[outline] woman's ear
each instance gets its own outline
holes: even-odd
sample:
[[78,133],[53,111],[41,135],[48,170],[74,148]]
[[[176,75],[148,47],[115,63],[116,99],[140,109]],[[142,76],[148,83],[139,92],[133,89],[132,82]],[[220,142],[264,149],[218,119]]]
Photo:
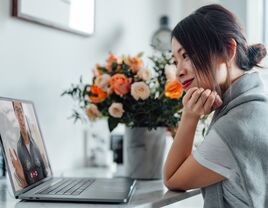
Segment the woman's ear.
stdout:
[[234,59],[236,55],[237,44],[235,40],[236,39],[230,38],[228,42],[228,48],[229,62],[232,62]]

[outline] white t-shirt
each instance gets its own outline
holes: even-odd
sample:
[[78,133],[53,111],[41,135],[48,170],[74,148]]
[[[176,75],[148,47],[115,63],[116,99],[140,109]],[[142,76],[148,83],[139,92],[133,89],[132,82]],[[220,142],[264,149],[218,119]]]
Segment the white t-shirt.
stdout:
[[215,130],[211,129],[210,131],[204,140],[197,148],[193,153],[194,159],[203,166],[225,177],[227,179],[222,182],[223,190],[224,203],[228,204],[228,207],[232,207],[236,208],[241,207],[248,207],[249,203],[247,197],[243,188],[240,182],[240,174],[235,160],[230,151],[228,147],[222,140]]
[[25,145],[27,146],[26,147],[30,155],[31,152],[30,151],[30,143],[29,143]]

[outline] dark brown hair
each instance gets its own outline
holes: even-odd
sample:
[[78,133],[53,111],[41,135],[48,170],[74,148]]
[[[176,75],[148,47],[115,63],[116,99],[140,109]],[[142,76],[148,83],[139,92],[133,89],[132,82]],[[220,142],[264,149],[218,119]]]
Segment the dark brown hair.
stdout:
[[17,101],[12,101],[12,105],[16,116],[17,116],[17,112],[15,108],[15,104],[19,104],[23,112],[23,107],[21,102]]
[[[230,40],[234,39],[237,44],[235,61],[238,67],[246,71],[250,70],[255,66],[263,68],[257,64],[266,56],[266,50],[264,44],[257,44],[248,46],[245,36],[243,34],[242,29],[235,16],[229,11],[220,5],[216,4],[213,4],[205,6],[198,9],[193,13],[178,23],[172,32],[172,37],[176,38],[188,54],[198,75],[206,79],[214,90],[221,94],[221,90],[215,81],[215,72],[214,70],[217,66],[217,61],[222,60],[227,63],[229,56],[229,50],[231,46]],[[228,87],[230,84],[230,77],[226,84]]]

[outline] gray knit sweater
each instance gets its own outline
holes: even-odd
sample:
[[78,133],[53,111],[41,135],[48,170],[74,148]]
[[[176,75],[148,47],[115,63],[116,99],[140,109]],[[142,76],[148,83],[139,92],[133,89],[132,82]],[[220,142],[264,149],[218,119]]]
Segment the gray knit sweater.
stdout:
[[[234,82],[228,90],[223,94],[223,105],[215,111],[213,118],[208,131],[213,128],[229,148],[238,166],[241,178],[242,185],[250,202],[249,207],[260,208],[268,207],[268,97],[264,90],[264,87],[258,71],[252,73],[247,73]],[[204,208],[220,208],[227,207],[222,191],[222,182],[220,182],[201,189],[204,199]]]

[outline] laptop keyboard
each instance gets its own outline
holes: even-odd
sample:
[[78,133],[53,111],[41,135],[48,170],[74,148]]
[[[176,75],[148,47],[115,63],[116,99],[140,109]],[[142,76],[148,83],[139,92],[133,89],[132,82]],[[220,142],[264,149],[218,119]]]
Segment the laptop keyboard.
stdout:
[[47,187],[43,190],[37,193],[37,194],[62,195],[78,195],[80,194],[96,180],[92,179],[63,179],[59,181],[60,182],[53,183],[49,186]]

